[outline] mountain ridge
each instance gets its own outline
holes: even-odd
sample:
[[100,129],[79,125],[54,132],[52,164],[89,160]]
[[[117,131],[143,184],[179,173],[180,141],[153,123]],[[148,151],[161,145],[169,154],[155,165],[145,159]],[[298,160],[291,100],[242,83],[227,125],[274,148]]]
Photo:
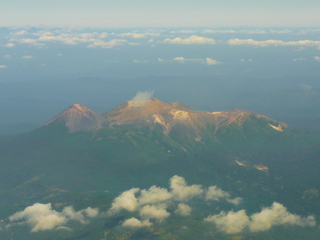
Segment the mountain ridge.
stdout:
[[214,126],[215,133],[220,129],[232,125],[242,128],[242,124],[255,120],[262,121],[266,128],[281,132],[288,128],[287,124],[275,120],[260,114],[249,111],[235,109],[233,110],[215,112],[199,111],[193,110],[183,103],[177,102],[166,103],[154,98],[147,100],[139,101],[129,100],[114,109],[103,114],[100,114],[82,105],[78,104],[72,105],[64,111],[43,125],[46,126],[56,123],[61,123],[68,128],[68,132],[87,131],[96,130],[107,127],[131,125],[135,126],[139,128],[144,127],[148,127],[152,132],[157,125],[161,126],[162,130],[165,135],[169,135],[174,128],[181,126],[185,129],[192,130],[192,134],[199,137],[199,133],[205,129],[210,125]]

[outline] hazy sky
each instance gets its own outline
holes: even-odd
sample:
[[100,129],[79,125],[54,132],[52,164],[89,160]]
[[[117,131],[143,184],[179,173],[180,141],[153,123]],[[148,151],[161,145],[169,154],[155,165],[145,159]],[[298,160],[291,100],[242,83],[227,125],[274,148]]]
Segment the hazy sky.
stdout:
[[27,25],[70,26],[107,27],[165,27],[236,26],[256,26],[289,27],[300,26],[317,27],[320,21],[320,1],[316,0],[271,0],[267,1],[245,0],[226,0],[222,1],[206,0],[164,0],[160,1],[150,0],[137,0],[133,1],[123,0],[57,0],[53,1],[43,0],[12,0],[0,2],[0,22],[2,26],[23,26]]

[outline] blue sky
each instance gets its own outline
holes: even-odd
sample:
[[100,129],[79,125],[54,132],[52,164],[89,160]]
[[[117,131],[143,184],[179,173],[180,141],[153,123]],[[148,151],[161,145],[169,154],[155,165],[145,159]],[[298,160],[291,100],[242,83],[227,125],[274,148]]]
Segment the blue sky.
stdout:
[[197,27],[214,26],[233,27],[237,26],[284,27],[317,27],[320,21],[320,2],[316,0],[296,1],[283,0],[275,1],[276,0],[262,1],[246,0],[242,1],[234,0],[217,1],[201,0],[179,0],[173,1],[165,0],[161,1],[149,0],[137,0],[133,1],[115,0],[58,0],[54,1],[38,0],[13,0],[0,3],[0,22],[2,26],[24,26],[28,25],[37,26],[41,25],[52,26],[61,26],[110,27]]

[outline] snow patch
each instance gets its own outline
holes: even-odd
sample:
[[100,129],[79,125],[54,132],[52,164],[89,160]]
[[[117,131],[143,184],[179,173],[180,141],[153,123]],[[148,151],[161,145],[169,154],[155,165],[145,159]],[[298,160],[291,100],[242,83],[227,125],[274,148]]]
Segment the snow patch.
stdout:
[[275,126],[269,123],[268,125],[274,129],[274,130],[282,132],[283,130],[281,125]]

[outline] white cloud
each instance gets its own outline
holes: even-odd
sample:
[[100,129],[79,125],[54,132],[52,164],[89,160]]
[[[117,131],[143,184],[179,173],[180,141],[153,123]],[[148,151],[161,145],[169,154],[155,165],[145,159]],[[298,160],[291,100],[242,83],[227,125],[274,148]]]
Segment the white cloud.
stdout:
[[182,201],[186,201],[194,197],[196,197],[202,195],[204,191],[203,190],[201,186],[202,185],[195,185],[187,186],[185,179],[182,177],[175,175],[170,179],[170,183],[171,193],[172,193],[175,200]]
[[314,216],[309,216],[305,218],[291,213],[287,211],[287,210],[282,204],[274,202],[271,207],[262,209],[262,211],[254,214],[249,217],[246,213],[244,209],[237,212],[229,211],[231,212],[226,213],[222,211],[220,214],[209,216],[203,220],[215,223],[218,229],[223,232],[230,234],[240,233],[247,228],[252,232],[268,231],[273,226],[285,225],[300,226],[307,226],[314,227],[316,224]]
[[169,61],[173,61],[181,63],[190,62],[203,62],[203,60],[201,59],[183,58],[185,57],[176,57],[171,60]]
[[313,58],[317,61],[320,61],[320,56],[316,56]]
[[210,186],[207,191],[206,194],[206,200],[209,201],[209,200],[216,201],[226,200],[226,201],[235,205],[239,205],[242,201],[242,198],[239,197],[232,199],[229,193],[224,191],[216,186]]
[[183,57],[176,57],[171,60],[179,62],[183,63],[187,61],[187,59]]
[[8,67],[5,65],[0,65],[0,69],[3,69]]
[[252,62],[254,60],[250,59],[240,59],[240,62]]
[[138,199],[139,204],[141,205],[153,203],[157,203],[161,202],[166,201],[172,198],[172,194],[168,192],[168,190],[164,188],[160,188],[155,186],[153,186],[148,189],[150,190],[141,190],[141,194]]
[[295,58],[291,60],[295,62],[300,61],[306,61],[308,59],[304,58]]
[[186,204],[182,203],[179,203],[178,206],[177,211],[176,209],[175,213],[180,215],[183,216],[188,216],[190,215],[192,210],[191,207]]
[[143,221],[141,221],[136,218],[132,217],[132,218],[125,220],[122,224],[123,227],[125,227],[138,228],[151,226],[152,224],[148,219]]
[[217,65],[222,63],[218,61],[210,58],[203,59],[197,58],[190,58],[180,57],[176,57],[170,60],[166,60],[161,58],[158,58],[158,61],[161,62],[175,62],[182,63],[182,64],[187,62],[191,62],[203,64],[208,65]]
[[131,37],[137,39],[141,38],[145,38],[146,36],[145,34],[139,33],[121,33],[123,34],[119,34],[119,36],[124,37]]
[[249,218],[246,214],[245,210],[241,210],[237,212],[235,212],[231,211],[227,213],[223,212],[217,215],[210,216],[204,219],[207,222],[214,222],[219,230],[229,234],[234,234],[242,232],[247,226],[250,222]]
[[113,39],[111,40],[107,42],[106,42],[99,40],[94,41],[92,44],[88,45],[88,48],[94,48],[98,47],[105,48],[112,48],[119,45],[123,45],[124,43],[128,42],[127,40],[123,39]]
[[99,39],[107,38],[109,36],[108,33],[104,32],[102,34],[101,32],[98,36]]
[[15,47],[15,44],[10,42],[11,43],[8,43],[2,46],[9,48]]
[[208,189],[207,193],[206,191],[206,200],[220,201],[222,199],[231,197],[230,196],[230,194],[224,191],[216,186],[211,186]]
[[315,218],[312,216],[306,217],[308,218],[303,218],[297,215],[291,213],[287,211],[287,209],[281,204],[274,202],[271,207],[262,209],[261,213],[256,213],[251,216],[251,221],[249,227],[250,231],[254,232],[263,231],[269,230],[272,226],[279,225],[286,225],[309,226],[315,226]]
[[141,33],[137,32],[129,32],[127,33],[123,33],[117,34],[118,36],[123,37],[131,37],[135,39],[139,39],[149,37],[149,36],[152,37],[157,37],[161,35],[159,33],[151,32],[145,32]]
[[12,39],[8,40],[11,42],[15,42],[23,44],[27,44],[33,46],[39,47],[43,47],[44,45],[43,43],[39,43],[37,39],[27,38],[19,38],[17,39]]
[[24,35],[28,34],[28,32],[24,30],[21,31],[13,33],[10,34],[14,35]]
[[109,211],[108,212],[109,214],[113,214],[118,212],[124,209],[131,212],[135,211],[138,207],[139,205],[136,197],[135,196],[136,193],[140,191],[140,189],[138,188],[133,188],[127,191],[124,191],[121,195],[116,198],[115,198]]
[[9,220],[12,221],[25,220],[27,224],[28,224],[32,227],[31,231],[34,232],[54,229],[55,228],[64,224],[67,222],[67,218],[62,214],[54,210],[53,211],[50,203],[46,204],[43,204],[37,203],[33,205],[28,207],[24,210],[20,212],[18,212],[9,217]]
[[210,58],[206,58],[205,61],[206,61],[206,65],[216,65],[221,64],[221,62]]
[[193,35],[187,38],[183,38],[185,39],[179,37],[177,38],[172,39],[168,38],[164,40],[165,43],[180,44],[214,44],[216,43],[214,39],[203,37],[195,35]]
[[99,212],[99,210],[95,208],[88,207],[87,209],[81,210],[76,212],[72,206],[69,206],[64,208],[62,213],[63,215],[71,220],[75,220],[85,224],[87,223],[86,217],[88,217],[93,218],[98,216]]
[[[19,43],[28,44],[34,46],[44,46],[44,42],[60,42],[64,44],[70,45],[74,45],[84,43],[89,43],[89,47],[95,48],[93,47],[111,48],[117,45],[121,45],[128,41],[123,39],[112,39],[108,41],[101,40],[109,36],[106,32],[100,33],[95,32],[91,33],[73,33],[69,31],[59,31],[53,32],[44,31],[40,31],[32,35],[37,38],[24,38],[19,36],[15,36],[9,41]],[[133,35],[133,37],[140,37],[137,35]]]
[[155,219],[159,221],[162,221],[170,216],[170,213],[166,211],[167,205],[163,204],[159,204],[161,205],[145,205],[140,211],[140,216],[145,219]]
[[320,47],[320,41],[307,40],[293,41],[272,40],[257,41],[253,39],[242,39],[234,38],[236,39],[231,39],[226,42],[230,45],[246,45],[260,47],[279,46],[305,46],[316,47]]
[[23,56],[20,58],[25,59],[33,59],[34,57],[35,56],[26,55],[28,56]]
[[69,206],[64,208],[62,212],[58,212],[52,209],[51,203],[46,204],[36,203],[35,204],[26,208],[22,211],[16,213],[9,217],[9,220],[12,222],[21,221],[18,223],[28,224],[31,228],[31,232],[35,232],[56,229],[60,227],[64,227],[63,225],[67,224],[68,221],[73,220],[78,221],[84,224],[87,223],[87,218],[97,217],[99,213],[98,209],[89,208],[78,211],[74,211],[73,207]]

